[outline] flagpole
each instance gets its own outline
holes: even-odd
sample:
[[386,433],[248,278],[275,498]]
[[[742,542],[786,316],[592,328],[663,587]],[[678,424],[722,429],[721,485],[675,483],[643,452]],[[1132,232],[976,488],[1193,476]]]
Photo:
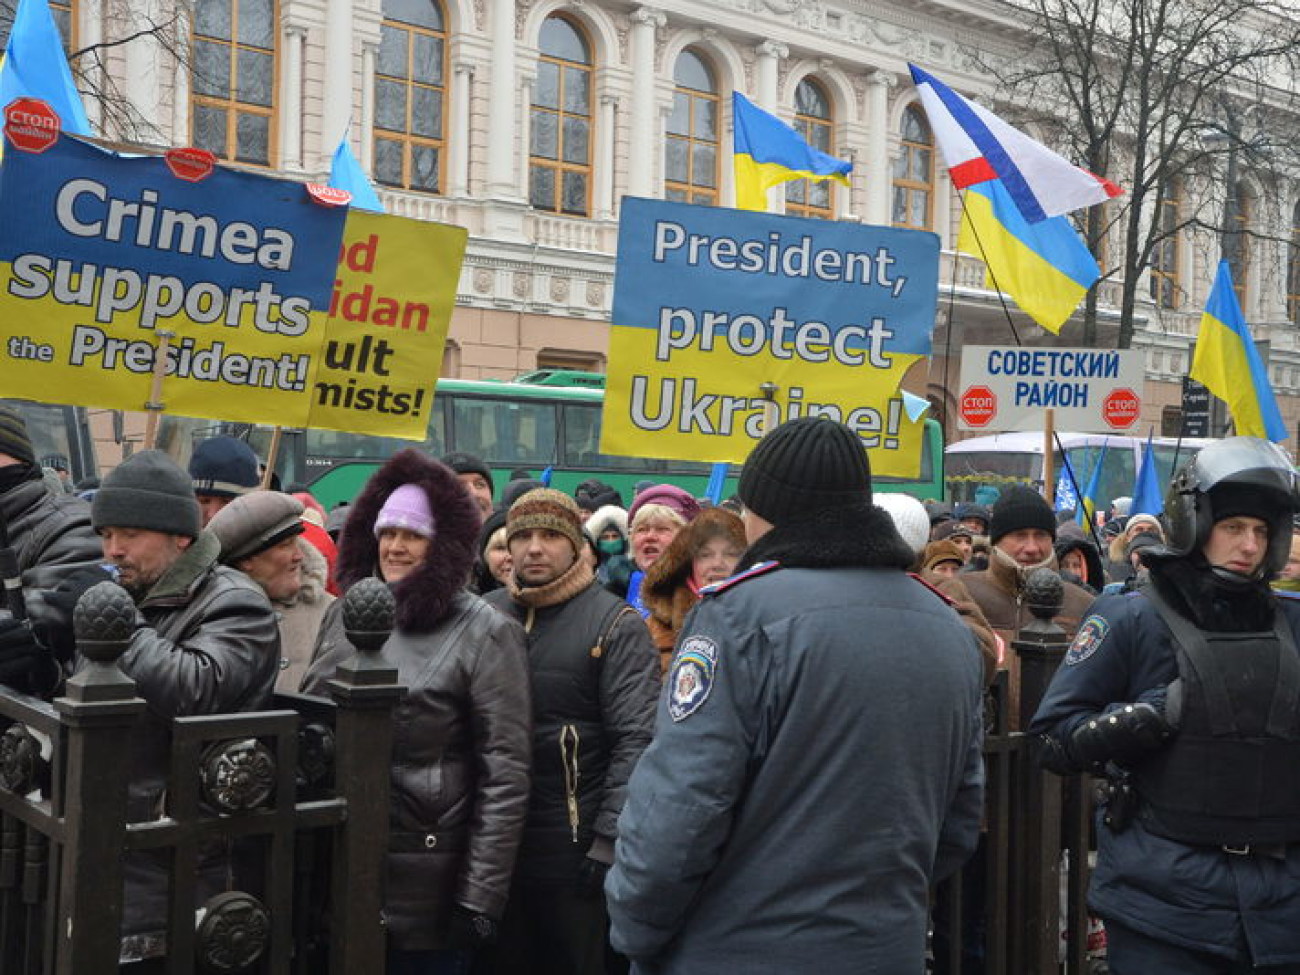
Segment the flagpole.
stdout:
[[158,338],[158,343],[153,364],[149,400],[145,404],[147,415],[143,444],[143,449],[154,449],[160,417],[166,406],[162,400],[162,386],[167,364],[170,341],[176,333],[165,330],[158,330],[156,334]]
[[[1085,497],[1077,479],[1068,455],[1057,433],[1053,430],[1053,435],[1057,447],[1062,454],[1062,460],[1065,471],[1073,488],[1079,507],[1086,513]],[[1085,517],[1089,532],[1100,555],[1103,551],[1094,518]],[[1099,456],[1098,463],[1102,460]]]
[[1049,407],[1045,409],[1044,426],[1044,481],[1043,490],[1045,498],[1050,505],[1054,504],[1055,496],[1054,447],[1054,409]]

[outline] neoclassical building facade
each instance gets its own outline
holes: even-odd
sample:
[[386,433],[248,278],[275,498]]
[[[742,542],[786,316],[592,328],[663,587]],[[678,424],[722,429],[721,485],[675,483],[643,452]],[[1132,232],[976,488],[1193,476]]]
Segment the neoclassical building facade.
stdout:
[[[914,60],[963,91],[999,106],[1016,102],[980,64],[1015,57],[1027,26],[1012,5],[994,0],[667,0],[648,5],[617,0],[189,0],[190,17],[168,0],[51,1],[88,90],[109,91],[107,99],[87,101],[92,120],[106,138],[207,147],[228,161],[306,179],[322,179],[339,139],[347,137],[390,213],[463,225],[471,233],[443,368],[444,376],[505,378],[540,366],[604,369],[620,200],[626,194],[724,206],[732,204],[730,92],[734,89],[796,126],[817,146],[854,162],[850,187],[794,182],[772,196],[775,207],[791,214],[931,229],[944,245],[933,361],[909,374],[907,385],[950,416],[962,345],[1015,343],[998,297],[985,288],[981,263],[954,252],[959,209],[906,68]],[[1259,233],[1241,259],[1244,310],[1258,338],[1267,340],[1269,370],[1292,431],[1300,417],[1300,180],[1263,179],[1242,171],[1235,218]],[[1148,375],[1142,427],[1176,428],[1181,386],[1218,252],[1215,240],[1186,233],[1164,244],[1143,278],[1135,344],[1146,351]],[[1078,322],[1068,323],[1058,340],[1016,313],[1015,327],[1028,344],[1078,344]],[[1116,321],[1116,282],[1098,285],[1102,336]],[[1174,222],[1181,203],[1175,190],[1160,204]]]

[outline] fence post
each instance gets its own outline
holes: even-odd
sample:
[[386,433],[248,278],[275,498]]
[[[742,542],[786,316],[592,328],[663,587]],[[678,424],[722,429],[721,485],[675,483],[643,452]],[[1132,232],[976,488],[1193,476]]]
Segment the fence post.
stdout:
[[132,736],[131,732],[146,704],[135,693],[135,684],[117,665],[136,627],[136,607],[128,593],[112,582],[101,582],[86,592],[78,602],[73,617],[78,649],[87,664],[67,682],[64,695],[53,702],[67,730],[65,795],[62,816],[66,827],[58,893],[55,972],[59,975],[116,975],[118,966],[123,896],[122,850],[125,839]]
[[[1021,885],[1024,917],[1011,919],[1013,938],[1023,932],[1027,939],[1020,954],[1023,972],[1058,971],[1060,909],[1059,896],[1062,800],[1061,781],[1038,767],[1032,745],[1022,752],[1018,842],[1023,844]],[[1064,587],[1060,575],[1044,567],[1031,573],[1025,584],[1025,599],[1034,619],[1020,630],[1012,645],[1020,664],[1019,728],[1027,729],[1070,642],[1053,620],[1062,606]]]
[[354,584],[344,596],[343,615],[345,632],[358,654],[338,667],[328,687],[337,706],[335,783],[338,791],[347,801],[347,820],[337,832],[334,846],[331,903],[331,973],[342,975],[379,970],[386,952],[381,918],[385,867],[388,839],[393,711],[406,689],[397,683],[397,673],[379,652],[391,632],[395,611],[393,596],[386,585],[373,577]]

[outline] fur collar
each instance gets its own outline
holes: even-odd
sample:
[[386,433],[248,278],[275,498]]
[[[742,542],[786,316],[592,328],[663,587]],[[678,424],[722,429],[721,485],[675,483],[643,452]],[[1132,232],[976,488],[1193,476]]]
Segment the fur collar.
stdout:
[[995,545],[990,548],[988,569],[990,576],[997,585],[1005,591],[1013,595],[1018,594],[1023,588],[1030,573],[1039,568],[1045,568],[1056,571],[1058,566],[1056,556],[1054,552],[1041,562],[1026,566],[1020,564],[1004,551]]
[[916,557],[898,533],[891,517],[883,510],[871,505],[854,505],[820,509],[777,526],[752,545],[742,557],[740,565],[745,566],[773,559],[790,568],[863,567],[909,569]]
[[385,501],[398,486],[413,482],[426,491],[435,523],[435,535],[425,561],[413,573],[391,586],[397,603],[396,627],[411,633],[428,633],[449,614],[456,596],[466,583],[475,557],[475,544],[481,521],[480,511],[454,471],[412,447],[398,452],[372,476],[353,503],[339,540],[337,577],[341,590],[377,572],[378,543],[372,528]]

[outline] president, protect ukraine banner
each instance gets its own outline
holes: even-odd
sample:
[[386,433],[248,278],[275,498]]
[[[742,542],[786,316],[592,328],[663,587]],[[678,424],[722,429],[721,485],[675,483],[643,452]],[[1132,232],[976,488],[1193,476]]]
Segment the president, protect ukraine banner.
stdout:
[[910,478],[918,474],[923,421],[910,421],[898,391],[906,369],[930,353],[937,292],[939,240],[928,232],[771,215],[626,197],[622,208],[601,450],[612,454],[707,461],[743,461],[768,424],[807,415],[826,415],[854,427],[870,452],[873,472]]
[[[301,184],[216,166],[180,179],[161,156],[121,156],[62,135],[38,155],[8,145],[0,175],[0,393],[7,396],[140,411],[150,401],[154,361],[162,333],[170,333],[160,400],[169,413],[234,421],[333,428],[422,439],[443,348],[465,237],[464,230],[322,205]],[[416,263],[434,272],[412,273]]]

